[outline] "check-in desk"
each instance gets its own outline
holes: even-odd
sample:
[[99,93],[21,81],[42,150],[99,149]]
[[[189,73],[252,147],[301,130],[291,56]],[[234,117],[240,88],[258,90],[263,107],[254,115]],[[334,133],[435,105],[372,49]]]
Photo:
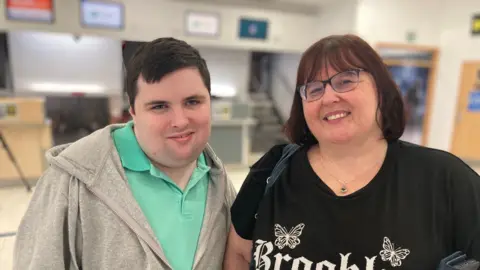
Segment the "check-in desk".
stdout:
[[[42,174],[46,167],[45,152],[52,147],[51,125],[45,121],[44,104],[43,99],[35,98],[0,98],[0,131],[4,140],[8,146],[17,162],[25,178],[30,181],[36,181]],[[0,143],[0,186],[21,185],[19,173],[9,157],[5,148]]]
[[251,149],[251,138],[250,133],[256,122],[251,116],[249,104],[241,103],[217,102],[216,104],[212,104],[213,110],[213,117],[211,134],[209,142],[217,155],[222,161],[223,164],[228,165],[248,166]]
[[256,121],[252,119],[232,119],[230,120],[216,120],[212,122],[212,128],[210,140],[210,144],[219,158],[221,159],[223,164],[228,165],[235,165],[248,166],[249,158],[251,149],[250,136],[250,131]]

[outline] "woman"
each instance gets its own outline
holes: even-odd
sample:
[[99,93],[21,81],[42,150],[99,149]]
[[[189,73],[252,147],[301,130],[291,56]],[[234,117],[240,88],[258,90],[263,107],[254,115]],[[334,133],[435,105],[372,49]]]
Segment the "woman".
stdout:
[[248,269],[250,260],[256,269],[308,269],[349,270],[398,269],[421,270],[436,269],[441,259],[458,250],[466,253],[468,257],[480,260],[480,176],[453,154],[399,141],[405,126],[404,106],[400,92],[378,54],[366,42],[355,36],[329,36],[312,45],[304,54],[300,62],[297,77],[298,90],[295,94],[289,120],[286,125],[286,133],[292,142],[301,146],[289,159],[288,166],[264,196],[266,182],[282,153],[284,145],[275,146],[253,166],[243,185],[231,210],[232,225],[225,261],[225,269]]

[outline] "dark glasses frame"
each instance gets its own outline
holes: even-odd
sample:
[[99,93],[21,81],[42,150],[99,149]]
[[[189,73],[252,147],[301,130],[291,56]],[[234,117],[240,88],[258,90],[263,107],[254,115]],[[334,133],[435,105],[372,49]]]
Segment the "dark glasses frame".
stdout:
[[[306,92],[306,90],[308,86],[314,83],[321,83],[323,84],[323,88],[326,89],[327,85],[329,84],[334,91],[338,93],[344,93],[349,92],[353,90],[357,87],[360,82],[360,72],[364,71],[365,73],[366,71],[367,70],[360,68],[352,68],[354,69],[349,69],[338,73],[326,80],[315,80],[302,85],[298,86],[296,90],[298,91],[302,99],[308,102],[316,101],[317,100],[324,96],[325,90],[324,90],[322,94],[317,97],[313,99],[308,99]],[[332,81],[333,80],[338,76],[347,72],[352,72],[352,71],[356,72],[357,77],[358,81],[357,81],[355,86],[348,90],[343,91],[339,91],[333,86]]]

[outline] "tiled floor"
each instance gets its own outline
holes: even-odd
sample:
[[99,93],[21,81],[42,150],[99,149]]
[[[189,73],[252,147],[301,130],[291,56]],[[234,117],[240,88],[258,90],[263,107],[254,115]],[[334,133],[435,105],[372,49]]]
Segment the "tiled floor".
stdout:
[[1,237],[2,234],[10,232],[15,232],[20,221],[28,205],[29,200],[31,196],[31,193],[27,193],[23,187],[13,187],[11,188],[4,188],[0,189],[0,261],[1,269],[9,270],[12,269],[12,254],[14,243],[14,237]]
[[[27,207],[31,194],[26,192],[24,188],[20,187],[13,187],[11,188],[6,188],[0,189],[0,265],[2,270],[8,270],[12,269],[12,257],[14,242],[14,237],[1,237],[2,233],[16,231],[18,225]],[[228,174],[238,191],[241,186],[248,172],[247,168],[227,168]],[[477,172],[480,173],[480,168],[477,168]]]

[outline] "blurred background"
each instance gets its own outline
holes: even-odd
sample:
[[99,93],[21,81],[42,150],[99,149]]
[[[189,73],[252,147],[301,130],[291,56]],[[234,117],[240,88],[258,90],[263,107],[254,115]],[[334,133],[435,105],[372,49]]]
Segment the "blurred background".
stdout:
[[[165,0],[0,0],[0,137],[5,144],[0,146],[0,263],[2,269],[10,269],[14,234],[31,196],[22,185],[19,169],[33,186],[46,167],[44,154],[51,146],[72,142],[109,124],[129,121],[128,104],[123,88],[124,64],[141,43],[166,36],[182,39],[195,46],[206,60],[212,79],[212,109],[213,125],[210,143],[224,162],[237,188],[241,185],[249,166],[274,144],[287,142],[281,130],[288,117],[296,83],[296,70],[302,53],[309,45],[327,35],[352,33],[359,35],[377,49],[394,77],[407,105],[408,121],[403,140],[455,153],[475,168],[480,168],[480,2],[475,0]],[[6,148],[10,149],[16,162],[10,158]]]

